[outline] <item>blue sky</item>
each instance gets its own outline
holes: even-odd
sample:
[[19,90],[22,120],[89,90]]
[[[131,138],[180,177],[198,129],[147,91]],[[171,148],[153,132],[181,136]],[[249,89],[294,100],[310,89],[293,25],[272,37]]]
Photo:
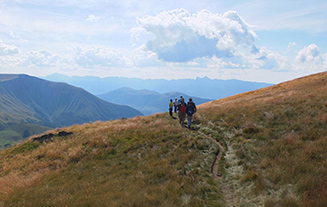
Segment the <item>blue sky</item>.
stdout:
[[23,73],[35,76],[44,76],[54,73],[60,73],[72,76],[93,76],[106,77],[113,76],[174,79],[203,77],[276,83],[327,70],[327,2],[323,0],[290,0],[284,1],[246,0],[204,0],[200,1],[190,0],[142,1],[130,0],[121,1],[95,0],[0,0],[0,73]]

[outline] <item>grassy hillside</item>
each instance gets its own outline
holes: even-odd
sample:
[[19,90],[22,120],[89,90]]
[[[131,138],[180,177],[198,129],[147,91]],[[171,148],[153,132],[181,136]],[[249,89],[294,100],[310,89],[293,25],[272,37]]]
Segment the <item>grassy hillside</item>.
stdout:
[[194,131],[188,131],[176,124],[176,120],[166,114],[146,117],[139,117],[126,120],[119,120],[72,126],[63,130],[75,133],[65,138],[55,138],[53,142],[42,144],[27,141],[6,150],[0,151],[0,200],[4,206],[127,206],[201,206],[205,205],[212,206],[223,202],[219,187],[210,174],[210,167],[218,148],[212,141]]
[[[65,137],[54,136],[53,141],[41,144],[37,142],[26,141],[0,152],[0,206],[158,206],[241,206],[290,207],[297,206],[302,207],[327,206],[327,140],[327,73],[321,73],[274,86],[229,97],[199,106],[192,130],[181,127],[176,119],[171,119],[167,113],[152,116],[77,125],[47,132],[55,134],[60,130],[74,133]],[[214,170],[216,162],[219,171]],[[216,161],[219,154],[224,156]]]
[[229,151],[225,154],[225,179],[234,189],[240,199],[240,203],[245,204],[254,203],[258,206],[327,206],[327,111],[327,73],[321,73],[270,87],[218,100],[202,106],[199,112],[205,117],[201,120],[214,132],[227,141]]

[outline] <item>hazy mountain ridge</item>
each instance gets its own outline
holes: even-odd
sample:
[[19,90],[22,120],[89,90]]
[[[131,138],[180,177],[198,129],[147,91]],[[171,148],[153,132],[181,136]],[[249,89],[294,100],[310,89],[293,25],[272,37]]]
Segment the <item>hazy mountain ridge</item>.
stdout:
[[50,127],[57,127],[68,126],[74,124],[81,124],[86,122],[102,120],[101,121],[125,117],[127,118],[143,114],[129,107],[110,103],[98,98],[82,89],[71,86],[65,83],[56,83],[25,75],[0,75],[0,119],[2,123],[12,122],[13,123],[26,123]]
[[130,117],[141,114],[135,110],[128,107],[109,103],[100,99],[80,88],[73,87],[65,83],[61,83],[51,82],[34,77],[23,75],[21,75],[17,78],[2,82],[0,84],[4,88],[30,111],[35,114],[34,117],[39,120],[40,120],[42,125],[55,127],[66,126],[73,124],[79,124],[90,121],[114,119],[125,117]]
[[105,93],[124,87],[128,87],[137,90],[143,90],[143,89],[155,91],[161,93],[168,93],[173,91],[177,91],[192,96],[210,99],[217,99],[252,90],[254,90],[272,85],[273,84],[235,80],[230,80],[210,79],[206,77],[202,78],[190,79],[166,80],[162,79],[142,79],[134,78],[112,77],[103,78],[86,76],[88,77],[83,77],[73,76],[71,77],[60,74],[53,74],[43,78],[45,79],[53,81],[65,82],[75,86],[80,87],[96,95]]
[[[164,112],[168,111],[168,104],[171,98],[172,99],[178,98],[182,95],[185,99],[186,103],[191,96],[178,92],[173,92],[161,94],[154,91],[146,90],[136,90],[126,87],[125,87],[103,94],[98,95],[98,97],[110,102],[118,104],[124,104],[132,107],[142,112],[143,114],[148,115],[153,114],[159,112]],[[197,97],[192,97],[193,100],[197,105],[211,101],[213,100],[208,99],[204,99]]]

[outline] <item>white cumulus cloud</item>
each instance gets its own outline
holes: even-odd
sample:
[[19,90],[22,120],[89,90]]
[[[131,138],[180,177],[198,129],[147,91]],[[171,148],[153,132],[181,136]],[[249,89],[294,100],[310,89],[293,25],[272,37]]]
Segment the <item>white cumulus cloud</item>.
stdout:
[[57,65],[60,62],[61,58],[57,54],[53,54],[53,53],[47,50],[41,50],[37,51],[31,51],[27,52],[23,59],[23,60],[20,64],[20,66],[29,66],[33,65],[39,67],[49,67]]
[[126,64],[126,57],[125,57],[119,52],[115,50],[109,48],[101,47],[91,47],[87,48],[77,47],[75,53],[74,59],[76,64],[83,67],[96,66],[112,67],[113,66],[118,67],[125,66]]
[[229,58],[238,55],[238,49],[241,47],[252,47],[256,38],[256,34],[248,24],[234,11],[230,11],[223,14],[216,14],[206,10],[193,14],[184,9],[165,11],[153,16],[148,15],[138,19],[139,28],[133,28],[135,38],[135,32],[139,32],[140,36],[145,31],[153,35],[154,39],[150,39],[146,44],[147,49],[156,53],[159,59],[169,62],[188,62],[200,57],[208,57]]
[[272,69],[277,70],[286,70],[290,69],[290,65],[288,60],[287,57],[283,56],[280,54],[276,52],[270,50],[266,48],[263,47],[257,50],[259,51],[253,56],[251,57],[253,58],[251,61],[252,68]]
[[19,52],[19,48],[14,45],[9,45],[2,42],[4,41],[0,40],[0,55],[11,55],[18,54]]
[[296,58],[296,61],[299,62],[305,63],[306,62],[316,62],[320,60],[321,59],[320,54],[319,47],[317,45],[313,44],[312,44],[308,46],[299,51],[299,52]]
[[157,54],[151,51],[147,50],[145,44],[134,50],[133,53],[129,58],[131,65],[139,67],[150,67],[159,66],[163,66],[166,64],[161,61],[158,61],[158,59]]
[[88,22],[95,22],[99,21],[100,18],[92,14],[88,15],[88,18],[85,20]]
[[327,66],[327,54],[321,54],[320,50],[318,46],[314,44],[310,44],[299,51],[295,59],[295,64],[294,68],[298,70],[302,70],[312,72],[317,72],[321,71],[326,70]]

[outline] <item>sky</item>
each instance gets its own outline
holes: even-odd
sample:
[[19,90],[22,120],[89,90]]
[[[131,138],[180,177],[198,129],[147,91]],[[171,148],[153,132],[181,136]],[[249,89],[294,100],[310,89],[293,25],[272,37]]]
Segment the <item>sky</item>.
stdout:
[[278,83],[311,74],[326,71],[327,67],[327,0],[247,0],[164,0],[126,0],[122,1],[100,0],[0,0],[0,73],[26,74],[41,77],[56,73],[60,73],[70,76],[133,77],[145,79],[179,79],[203,77],[214,79],[235,79],[271,83]]

